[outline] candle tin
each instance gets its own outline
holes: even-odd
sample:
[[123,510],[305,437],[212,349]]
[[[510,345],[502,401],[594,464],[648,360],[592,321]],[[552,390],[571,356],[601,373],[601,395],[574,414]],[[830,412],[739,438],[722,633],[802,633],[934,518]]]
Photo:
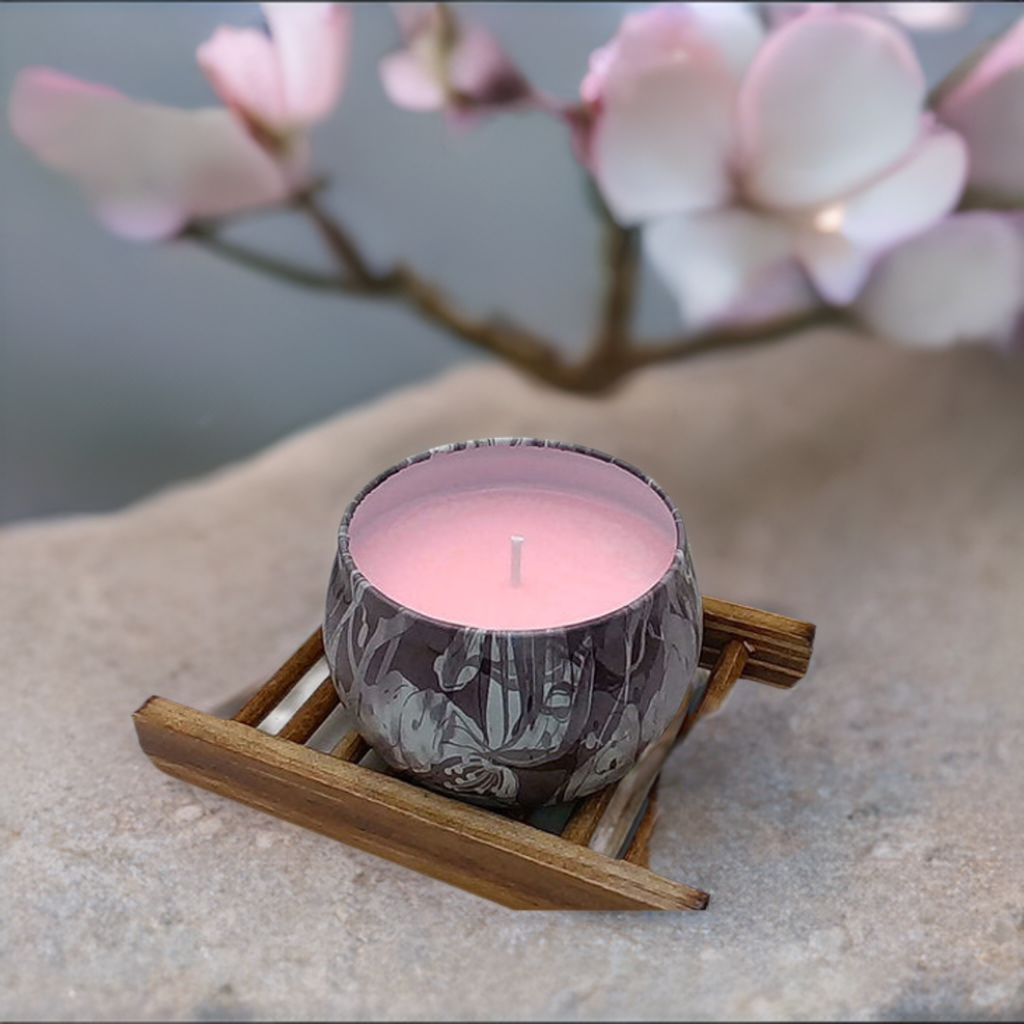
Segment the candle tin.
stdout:
[[[514,438],[471,441],[439,447],[402,461],[370,482],[349,505],[339,527],[338,546],[328,589],[323,635],[326,658],[341,702],[353,714],[357,729],[389,765],[423,785],[489,806],[530,807],[560,803],[584,796],[620,779],[666,728],[683,705],[697,706],[705,685],[696,672],[702,641],[702,608],[682,518],[668,496],[640,470],[606,454],[580,446],[552,441]],[[485,629],[443,621],[402,606],[369,582],[354,561],[348,541],[353,517],[365,499],[397,474],[428,461],[459,459],[460,453],[493,447],[547,449],[591,459],[637,478],[669,511],[675,525],[675,551],[670,566],[651,588],[628,604],[600,617],[553,628],[518,630]]]

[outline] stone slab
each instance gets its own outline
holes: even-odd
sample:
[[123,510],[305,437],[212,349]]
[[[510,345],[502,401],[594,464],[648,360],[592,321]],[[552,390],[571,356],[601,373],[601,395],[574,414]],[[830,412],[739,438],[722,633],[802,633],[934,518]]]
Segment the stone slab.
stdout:
[[[20,524],[0,531],[0,1018],[241,1020],[254,1018],[497,1019],[1020,1019],[1024,1002],[1024,364],[976,350],[919,355],[848,337],[813,333],[774,347],[648,371],[605,402],[553,394],[496,365],[475,365],[396,394],[287,440],[249,461],[164,492],[117,514]],[[372,475],[410,453],[450,440],[498,435],[541,435],[589,444],[642,466],[672,494],[689,527],[699,582],[707,593],[817,621],[817,650],[809,676],[791,694],[743,683],[721,713],[700,725],[667,765],[651,866],[713,894],[706,913],[516,913],[161,775],[137,749],[130,713],[151,693],[207,709],[273,670],[319,620],[338,520],[347,502]]]

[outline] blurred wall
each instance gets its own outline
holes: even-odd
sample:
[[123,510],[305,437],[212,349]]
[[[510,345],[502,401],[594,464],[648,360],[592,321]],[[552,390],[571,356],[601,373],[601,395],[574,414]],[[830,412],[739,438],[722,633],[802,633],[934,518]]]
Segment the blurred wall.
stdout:
[[[244,456],[304,425],[478,354],[400,311],[363,301],[306,293],[225,263],[187,244],[141,245],[110,237],[93,221],[73,186],[40,166],[14,139],[5,121],[0,126],[0,521],[116,507],[169,483]],[[385,98],[375,73],[377,59],[399,41],[388,6],[369,4],[356,7],[353,52],[346,90],[336,114],[314,133],[315,166],[333,176],[330,201],[378,261],[405,256],[476,310],[502,308],[575,348],[585,343],[597,295],[597,229],[562,127],[540,114],[503,116],[459,137],[448,133],[440,117],[397,110]],[[216,102],[192,55],[218,23],[255,24],[255,4],[128,4],[0,4],[0,92],[6,98],[19,68],[42,63],[153,101],[192,108]],[[489,24],[537,85],[563,97],[574,97],[590,51],[610,37],[628,4],[464,4],[463,14]],[[976,42],[1020,14],[1018,4],[982,4],[958,34],[916,36],[930,79],[941,77]],[[276,214],[244,225],[245,240],[312,261],[323,258],[315,241],[301,223]],[[662,334],[677,326],[673,306],[659,285],[645,278],[641,323]]]

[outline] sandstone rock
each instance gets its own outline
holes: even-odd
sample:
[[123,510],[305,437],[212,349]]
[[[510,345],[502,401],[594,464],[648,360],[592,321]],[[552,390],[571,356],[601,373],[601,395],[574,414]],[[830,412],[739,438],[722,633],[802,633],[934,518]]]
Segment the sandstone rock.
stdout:
[[[394,395],[283,442],[254,459],[163,493],[118,514],[22,524],[0,531],[0,643],[4,704],[0,731],[0,1018],[368,1018],[1020,1018],[1024,997],[1024,364],[976,350],[923,355],[818,333],[776,347],[649,371],[608,401],[558,396],[494,365],[476,365]],[[722,713],[700,725],[666,765],[651,866],[713,893],[706,913],[516,913],[159,774],[137,748],[130,713],[152,693],[207,709],[271,671],[319,620],[338,520],[349,499],[372,475],[408,454],[451,440],[496,435],[543,435],[593,445],[641,466],[667,488],[685,516],[703,591],[818,622],[817,651],[809,676],[789,694],[742,682]]]

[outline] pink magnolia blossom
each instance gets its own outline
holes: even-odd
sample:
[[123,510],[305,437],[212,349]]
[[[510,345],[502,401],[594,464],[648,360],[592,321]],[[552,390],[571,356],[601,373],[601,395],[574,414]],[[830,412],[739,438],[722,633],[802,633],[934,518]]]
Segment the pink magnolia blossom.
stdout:
[[[929,227],[953,209],[963,188],[967,152],[959,134],[938,128],[924,111],[925,81],[912,49],[900,32],[885,21],[855,13],[811,11],[787,23],[762,41],[752,14],[740,5],[670,4],[627,16],[615,41],[595,53],[580,92],[596,114],[588,151],[590,165],[613,214],[623,223],[643,223],[646,254],[681,302],[685,318],[695,325],[720,318],[752,290],[800,265],[827,302],[846,305],[857,295],[879,253]],[[719,28],[729,18],[732,30]]]
[[270,39],[252,30],[220,29],[200,50],[202,64],[229,106],[188,111],[134,100],[108,87],[81,81],[42,66],[25,69],[17,76],[8,106],[13,133],[45,164],[79,182],[100,220],[111,231],[127,238],[150,240],[172,236],[194,218],[211,217],[282,201],[301,179],[307,156],[302,127],[328,114],[340,94],[349,15],[332,4],[269,4],[265,9],[273,34]]
[[1024,310],[1024,235],[1015,228],[1010,218],[992,212],[980,211],[956,214],[883,255],[854,305],[860,319],[877,334],[905,344],[924,347],[942,347],[957,342],[1009,342]]
[[110,88],[83,82],[47,68],[36,67],[23,70],[16,79],[10,102],[10,122],[15,135],[46,165],[78,181],[100,220],[110,231],[129,239],[150,240],[174,235],[192,218],[214,216],[278,201],[287,194],[288,182],[279,165],[255,142],[240,122],[223,108],[183,110],[133,100]]
[[923,2],[916,0],[916,2],[895,2],[876,4],[864,3],[855,5],[858,9],[865,11],[873,7],[882,7],[887,15],[911,30],[930,32],[955,30],[964,26],[969,19],[973,4],[948,0],[937,2]]
[[921,32],[935,32],[952,31],[963,27],[969,20],[973,3],[946,1],[936,2],[917,1],[900,3],[892,2],[842,3],[771,3],[767,5],[767,12],[770,23],[776,27],[812,8],[819,11],[827,9],[851,11],[891,20],[910,30]]
[[196,50],[197,61],[223,102],[247,124],[255,137],[273,151],[287,151],[308,126],[329,116],[337,103],[343,87],[349,50],[351,11],[335,3],[268,3],[261,5],[270,30],[269,35],[257,29],[222,26]]
[[528,104],[539,99],[492,34],[482,26],[457,22],[441,5],[434,3],[407,3],[393,6],[406,45],[382,58],[378,66],[382,84],[390,100],[397,106],[416,111],[453,110],[459,112]]
[[998,199],[1024,203],[1024,17],[999,39],[965,77],[939,101],[939,115],[964,136],[970,153],[969,185]]

